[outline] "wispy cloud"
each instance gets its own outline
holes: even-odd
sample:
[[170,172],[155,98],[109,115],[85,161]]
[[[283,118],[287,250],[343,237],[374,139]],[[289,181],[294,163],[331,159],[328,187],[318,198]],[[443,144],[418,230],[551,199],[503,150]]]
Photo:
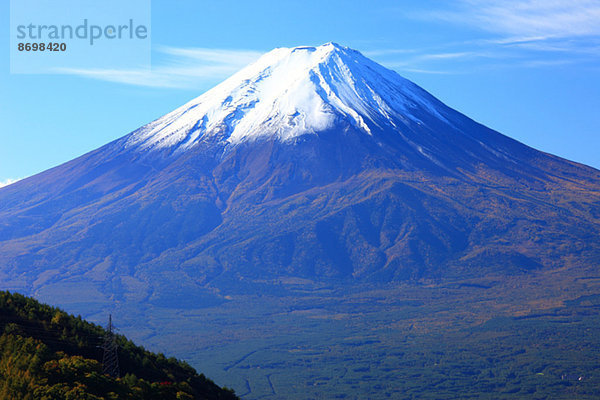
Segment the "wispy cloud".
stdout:
[[180,48],[165,46],[161,46],[157,49],[163,53],[178,57],[199,61],[205,63],[213,63],[216,65],[233,67],[241,65],[245,65],[255,60],[264,53],[250,50],[239,50],[200,48]]
[[507,36],[544,39],[551,38],[596,35],[600,35],[600,3],[596,0],[458,0],[452,9],[434,11],[426,13],[431,17],[462,24],[468,24],[484,30]]
[[388,67],[408,72],[429,73],[462,73],[491,68],[545,68],[571,64],[597,65],[600,54],[600,0],[458,0],[446,3],[441,9],[414,11],[402,15],[410,18],[462,27],[479,30],[479,36],[467,41],[440,43],[430,48],[408,49],[386,49],[372,50],[373,57]]
[[0,188],[7,186],[16,182],[20,180],[21,179],[9,179],[11,178],[7,179],[2,181],[0,181]]
[[156,49],[159,61],[149,69],[130,70],[118,69],[86,69],[64,68],[58,72],[107,81],[140,86],[160,88],[204,89],[229,76],[260,57],[261,52],[246,50],[234,50],[199,48],[181,48],[161,46]]
[[419,51],[415,49],[379,49],[375,50],[370,50],[361,52],[366,56],[369,57],[383,56],[396,55],[401,55],[418,53]]
[[[403,67],[402,70],[404,72],[409,72],[421,74],[432,75],[449,75],[453,74],[453,72],[445,70],[437,70],[427,69],[417,68]],[[392,67],[390,66],[388,65],[388,67]]]
[[463,74],[486,70],[514,68],[545,68],[579,63],[584,64],[589,60],[584,56],[560,53],[558,55],[538,54],[542,51],[536,46],[525,46],[521,48],[510,49],[504,48],[489,48],[482,44],[468,44],[472,47],[472,51],[458,52],[428,52],[425,48],[423,53],[401,58],[380,56],[374,58],[379,62],[387,67],[403,72],[409,72],[427,74]]
[[417,57],[421,60],[437,60],[458,59],[484,57],[487,55],[483,53],[479,53],[471,51],[464,51],[462,52],[454,52],[438,53],[424,54]]
[[491,48],[474,43],[455,43],[443,45],[435,48],[423,48],[416,50],[403,53],[383,50],[375,53],[381,55],[373,57],[379,62],[389,68],[395,69],[406,72],[411,72],[429,74],[447,74],[466,73],[472,70],[475,65],[479,65],[487,63],[492,63],[498,60],[509,60],[513,61],[516,57],[505,51],[490,49]]

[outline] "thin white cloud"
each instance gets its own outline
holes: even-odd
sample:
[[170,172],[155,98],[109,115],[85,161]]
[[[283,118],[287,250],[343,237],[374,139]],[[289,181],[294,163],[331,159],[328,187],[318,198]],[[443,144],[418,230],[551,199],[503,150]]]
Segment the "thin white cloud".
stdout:
[[436,23],[450,23],[461,27],[478,29],[481,33],[479,37],[461,42],[447,42],[429,48],[411,49],[387,49],[370,51],[376,60],[389,67],[402,71],[428,73],[462,73],[480,70],[515,68],[544,68],[569,64],[596,65],[600,54],[600,0],[458,0],[454,2],[447,2],[439,9],[407,12],[404,16]]
[[0,182],[0,188],[10,185],[20,180],[21,179],[12,179],[11,178],[1,181]]
[[449,75],[453,74],[453,72],[441,70],[422,69],[420,68],[402,68],[402,71],[405,72],[433,75]]
[[231,75],[260,57],[261,52],[246,50],[235,50],[196,48],[179,48],[162,46],[157,48],[157,52],[161,54],[159,63],[150,69],[129,70],[117,69],[87,69],[65,68],[59,70],[60,73],[69,74],[107,81],[132,85],[159,88],[204,89]]
[[568,53],[586,55],[596,58],[600,55],[600,41],[589,37],[583,42],[568,38],[558,39],[537,39],[525,40],[521,39],[517,40],[507,39],[503,39],[495,41],[490,41],[490,44],[497,44],[509,48],[518,48],[537,52],[554,53]]
[[468,49],[464,51],[440,51],[440,49],[422,49],[404,52],[395,52],[392,50],[381,50],[372,52],[381,56],[373,57],[383,65],[389,68],[396,69],[399,71],[429,74],[449,74],[464,73],[473,68],[474,60],[478,60],[476,64],[512,59],[514,57],[504,51],[496,51],[469,43],[447,45],[451,49]]
[[250,50],[232,50],[201,48],[180,48],[165,46],[161,46],[157,49],[163,53],[184,58],[197,60],[203,62],[211,62],[220,65],[235,66],[240,64],[245,65],[255,60],[264,53]]
[[526,68],[550,67],[558,66],[567,65],[573,64],[577,62],[577,60],[571,59],[560,59],[556,60],[536,60],[524,61],[521,65]]
[[402,55],[407,54],[418,53],[418,50],[414,49],[379,49],[375,50],[372,50],[364,51],[361,53],[368,57],[386,56],[393,55]]
[[470,52],[454,52],[440,53],[424,54],[418,57],[423,60],[440,60],[455,59],[459,59],[479,57],[484,57],[485,54],[473,52],[469,51]]
[[435,11],[427,14],[433,17],[452,22],[474,26],[484,30],[507,36],[542,39],[600,35],[600,2],[596,0],[461,0],[455,3],[457,7],[443,11]]

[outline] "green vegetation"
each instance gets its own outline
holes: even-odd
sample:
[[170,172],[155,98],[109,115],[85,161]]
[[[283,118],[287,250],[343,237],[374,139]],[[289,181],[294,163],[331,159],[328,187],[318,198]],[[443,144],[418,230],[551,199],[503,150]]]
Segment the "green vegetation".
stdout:
[[59,309],[48,306],[21,295],[2,291],[0,295],[0,381],[0,399],[90,400],[105,399],[237,399],[233,391],[220,388],[202,374],[198,375],[194,369],[184,362],[151,353],[135,345],[123,336],[117,335],[121,376],[116,379],[102,373],[102,350],[100,346],[106,333],[104,329],[85,321],[80,317],[74,317]]
[[232,299],[218,307],[179,311],[165,310],[162,316],[152,316],[152,326],[168,326],[181,340],[166,339],[161,333],[151,337],[152,345],[167,348],[175,355],[184,355],[193,366],[220,382],[228,382],[244,400],[315,399],[377,400],[394,399],[504,399],[591,400],[600,398],[600,276],[594,271],[588,275],[567,269],[554,271],[540,271],[513,277],[500,276],[476,280],[436,283],[342,287],[307,281],[272,283],[275,288],[268,294],[268,285],[261,283],[261,296],[248,295],[242,288],[224,293]]
[[[118,319],[121,330],[135,333],[149,326],[145,345],[164,349],[178,357],[185,357],[194,367],[219,382],[234,387],[244,400],[315,399],[377,400],[394,399],[502,399],[592,400],[600,398],[600,279],[595,270],[587,273],[564,269],[553,271],[539,271],[512,277],[503,276],[447,283],[368,285],[352,288],[305,280],[260,282],[261,296],[250,294],[247,287],[234,288],[221,294],[229,299],[225,303],[195,309],[135,308],[133,304],[127,313],[141,317],[129,320],[131,326]],[[0,398],[27,398],[21,393],[37,393],[28,398],[64,399],[85,397],[77,391],[104,398],[178,398],[191,398],[217,398],[229,395],[210,384],[216,394],[204,395],[193,381],[199,377],[186,365],[147,353],[119,336],[122,379],[115,380],[100,373],[102,329],[21,296],[0,294],[0,377]],[[186,391],[185,381],[197,392]],[[52,397],[51,387],[60,393]]]

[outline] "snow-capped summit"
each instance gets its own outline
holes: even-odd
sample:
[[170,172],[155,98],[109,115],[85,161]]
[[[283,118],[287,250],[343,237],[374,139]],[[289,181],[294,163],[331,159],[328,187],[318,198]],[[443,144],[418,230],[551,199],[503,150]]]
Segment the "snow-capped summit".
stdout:
[[304,134],[322,131],[332,127],[336,121],[344,120],[369,135],[376,127],[395,127],[395,121],[418,120],[413,111],[417,108],[442,119],[437,100],[416,85],[367,58],[357,51],[331,42],[317,47],[277,48],[265,54],[261,58],[194,100],[132,133],[127,139],[126,146],[147,149],[176,148],[184,151],[201,141],[214,141],[234,144],[270,135],[282,141],[289,140]]

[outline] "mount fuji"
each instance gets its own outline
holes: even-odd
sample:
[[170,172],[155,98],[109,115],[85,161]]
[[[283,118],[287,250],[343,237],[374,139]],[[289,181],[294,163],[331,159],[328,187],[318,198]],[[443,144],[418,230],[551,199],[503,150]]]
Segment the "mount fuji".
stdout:
[[600,171],[541,152],[477,123],[445,105],[418,86],[351,49],[330,42],[319,47],[277,48],[198,98],[123,137],[67,163],[0,189],[0,275],[3,287],[63,303],[124,302],[181,307],[225,301],[224,293],[246,285],[263,284],[285,278],[343,282],[438,282],[456,278],[524,274],[534,270],[560,268],[596,269],[600,258]]

